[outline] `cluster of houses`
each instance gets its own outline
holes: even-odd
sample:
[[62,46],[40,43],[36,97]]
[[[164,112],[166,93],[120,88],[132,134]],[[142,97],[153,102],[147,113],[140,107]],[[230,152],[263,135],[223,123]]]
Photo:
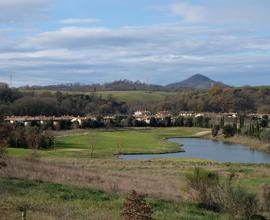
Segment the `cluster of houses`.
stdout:
[[[191,118],[206,117],[215,120],[219,120],[222,118],[229,120],[233,120],[239,117],[237,113],[206,113],[200,112],[202,113],[194,112],[180,112],[177,116],[168,111],[161,111],[154,114],[148,111],[137,111],[133,113],[133,118],[141,122],[145,122],[146,124],[150,124],[151,118],[155,118],[157,120],[163,120],[169,118],[173,120],[179,117],[187,118]],[[17,123],[22,124],[26,126],[33,122],[37,122],[41,124],[44,124],[50,121],[56,126],[59,122],[64,121],[68,121],[74,123],[75,122],[82,126],[83,121],[92,120],[97,120],[97,117],[93,116],[80,117],[70,116],[63,116],[59,117],[51,116],[39,116],[35,117],[25,116],[8,116],[5,120],[12,124]],[[261,118],[264,116],[261,114],[249,114],[245,117],[250,118],[254,117]],[[106,116],[101,118],[105,121],[108,120],[112,120],[116,119],[116,116]]]

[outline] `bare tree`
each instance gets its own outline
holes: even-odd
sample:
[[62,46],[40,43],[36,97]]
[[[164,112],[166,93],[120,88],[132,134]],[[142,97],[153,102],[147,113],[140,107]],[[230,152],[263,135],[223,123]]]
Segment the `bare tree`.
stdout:
[[96,140],[95,135],[91,135],[90,140],[90,158],[92,159],[94,157],[94,153],[96,144]]

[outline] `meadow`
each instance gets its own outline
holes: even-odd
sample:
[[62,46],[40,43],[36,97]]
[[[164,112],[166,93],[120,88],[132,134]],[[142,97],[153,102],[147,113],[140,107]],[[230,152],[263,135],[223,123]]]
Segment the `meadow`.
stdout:
[[[117,101],[128,102],[138,102],[143,100],[144,101],[158,101],[162,100],[167,97],[176,94],[176,92],[156,91],[143,91],[137,90],[139,91],[98,91],[94,94],[99,95],[103,97],[103,98],[107,98],[109,96],[113,96]],[[56,91],[50,90],[20,90],[23,92],[30,93],[28,92],[33,92],[37,94],[48,93],[56,93]],[[89,95],[93,93],[91,92],[86,92],[66,91],[60,91],[64,94],[82,94]]]

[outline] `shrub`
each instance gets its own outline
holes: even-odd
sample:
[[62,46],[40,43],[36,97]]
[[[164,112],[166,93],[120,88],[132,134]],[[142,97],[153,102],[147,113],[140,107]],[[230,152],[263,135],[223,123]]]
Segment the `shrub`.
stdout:
[[[189,186],[195,191],[195,197],[200,203],[200,207],[208,209],[215,211],[222,211],[228,213],[236,219],[253,219],[256,215],[259,209],[258,202],[256,194],[248,192],[245,188],[237,187],[233,186],[232,181],[233,176],[231,176],[225,181],[221,182],[219,175],[199,168],[195,168],[194,173],[186,175]],[[265,198],[267,200],[269,195],[267,191]]]
[[53,146],[54,142],[54,137],[47,132],[42,130],[42,129],[35,127],[28,127],[26,128],[22,127],[18,127],[10,133],[8,140],[8,146],[11,147],[23,148],[40,149],[45,149],[50,148]]
[[260,199],[262,210],[266,212],[270,212],[270,185],[264,185],[262,188],[261,196]]
[[228,125],[223,126],[223,133],[225,137],[226,138],[234,136],[236,133],[236,131],[235,126],[234,126],[230,124],[226,124]]
[[224,200],[224,210],[237,219],[237,218],[242,219],[250,219],[257,214],[258,210],[258,201],[255,193],[251,193],[249,192],[245,189],[241,187],[233,187],[231,184],[226,190],[226,196]]
[[221,209],[222,189],[220,184],[220,180],[218,174],[206,171],[200,168],[195,168],[194,172],[191,174],[186,175],[186,177],[188,181],[189,186],[194,190],[195,190],[196,194],[195,196],[199,199],[200,204],[202,207],[216,211],[220,211]]
[[146,203],[145,198],[144,196],[137,194],[137,192],[136,191],[132,191],[129,195],[124,204],[124,207],[122,215],[124,219],[125,220],[153,220],[152,216],[153,212],[151,207],[150,205]]

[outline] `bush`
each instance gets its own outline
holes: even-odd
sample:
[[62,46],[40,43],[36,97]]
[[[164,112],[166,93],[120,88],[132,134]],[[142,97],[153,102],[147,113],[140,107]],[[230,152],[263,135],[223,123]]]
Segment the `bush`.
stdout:
[[196,194],[195,196],[199,199],[200,205],[205,208],[216,211],[220,211],[221,210],[221,206],[222,191],[220,183],[219,177],[217,174],[206,171],[200,168],[195,168],[194,172],[191,174],[186,175],[186,177],[188,181],[189,186],[194,190],[195,190]]
[[[228,213],[236,219],[252,219],[257,213],[259,209],[257,197],[255,193],[250,193],[245,189],[240,187],[236,187],[232,185],[232,178],[230,177],[227,181],[221,182],[219,175],[211,172],[206,171],[200,168],[195,168],[194,173],[186,175],[189,186],[195,191],[195,198],[200,202],[200,207],[208,209],[215,211],[222,211]],[[268,190],[264,199],[268,199]]]
[[129,195],[124,204],[124,207],[122,215],[124,219],[125,220],[153,220],[152,216],[153,212],[151,207],[150,205],[146,203],[144,196],[137,194],[137,192],[136,191],[132,191]]
[[264,212],[268,212],[269,214],[270,210],[270,185],[264,185],[262,188],[262,190],[260,200],[262,209]]
[[223,127],[223,133],[225,137],[225,138],[232,137],[236,134],[236,131],[235,126],[231,125],[232,124],[228,124],[224,126]]
[[236,218],[243,219],[250,219],[257,214],[259,208],[258,207],[258,201],[255,193],[251,193],[246,190],[246,189],[239,187],[234,187],[230,185],[226,190],[226,196],[224,200],[224,211],[228,212],[229,213]]

